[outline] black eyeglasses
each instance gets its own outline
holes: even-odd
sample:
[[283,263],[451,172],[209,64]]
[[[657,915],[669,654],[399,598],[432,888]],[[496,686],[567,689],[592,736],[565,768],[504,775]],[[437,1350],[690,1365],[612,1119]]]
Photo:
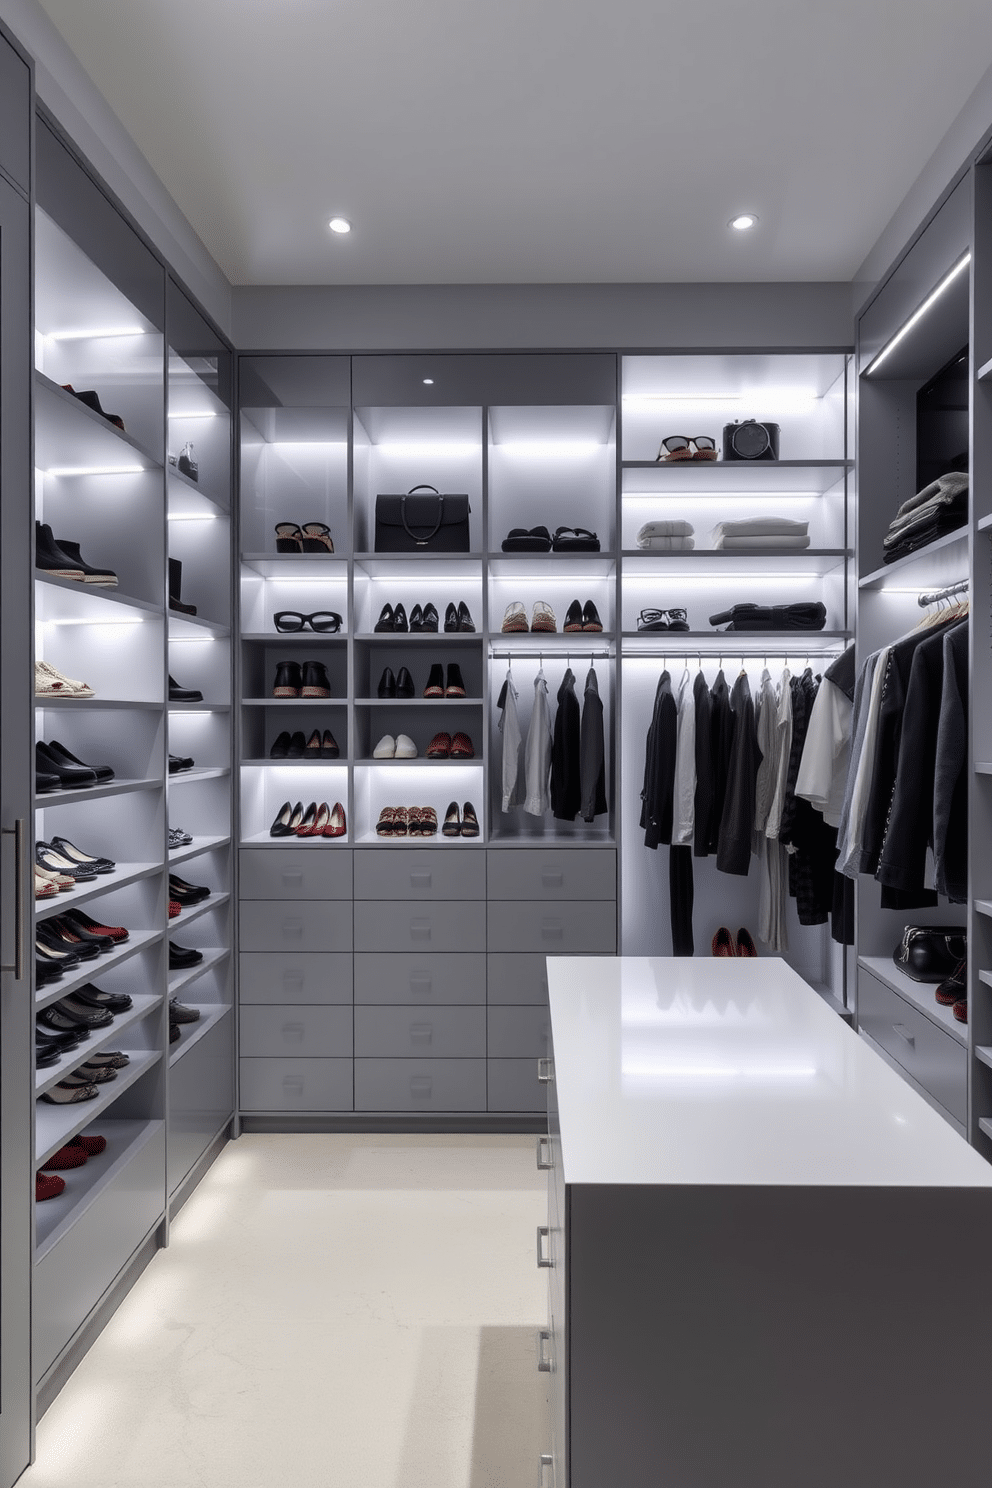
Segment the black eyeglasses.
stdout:
[[710,436],[670,436],[663,439],[658,459],[715,459],[717,456],[715,439]]
[[302,632],[308,625],[315,633],[337,633],[342,625],[342,616],[336,612],[326,611],[319,611],[309,615],[294,611],[275,612],[273,619],[277,631],[281,633],[293,633]]

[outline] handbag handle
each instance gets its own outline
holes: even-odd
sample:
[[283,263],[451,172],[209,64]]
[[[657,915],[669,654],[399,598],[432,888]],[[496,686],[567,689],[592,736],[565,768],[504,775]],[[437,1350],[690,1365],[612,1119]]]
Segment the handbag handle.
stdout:
[[[401,515],[403,526],[407,534],[414,543],[423,546],[427,545],[440,529],[443,524],[444,496],[438,492],[437,488],[429,485],[419,485],[410,489],[407,494],[401,498]],[[417,536],[411,528],[406,518],[406,501],[408,496],[419,490],[427,490],[438,496],[438,519],[432,530],[423,537]]]

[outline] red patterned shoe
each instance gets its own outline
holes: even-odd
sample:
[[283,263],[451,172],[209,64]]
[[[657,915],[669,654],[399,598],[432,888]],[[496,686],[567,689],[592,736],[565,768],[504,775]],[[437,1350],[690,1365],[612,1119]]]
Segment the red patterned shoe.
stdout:
[[967,997],[963,997],[953,1004],[952,1010],[952,1014],[955,1019],[962,1023],[967,1024],[968,1020],[968,1002]]
[[758,953],[754,942],[747,928],[742,927],[738,930],[736,951],[737,957],[757,958]]
[[66,1188],[65,1180],[57,1176],[38,1172],[35,1181],[35,1194],[36,1202],[52,1199],[60,1195]]
[[168,905],[168,918],[171,919],[181,915],[182,906],[178,901],[170,899]]
[[91,1135],[79,1134],[67,1144],[67,1148],[79,1147],[83,1149],[88,1156],[96,1156],[104,1152],[107,1146],[106,1138],[100,1135]]
[[711,954],[715,957],[736,957],[737,951],[733,938],[727,927],[721,926],[713,936],[711,944]]
[[409,812],[408,808],[401,807],[394,810],[392,835],[396,837],[404,837],[409,835]]
[[450,757],[454,759],[471,759],[475,757],[474,745],[468,735],[462,732],[456,732],[451,743]]
[[438,732],[432,739],[426,751],[426,757],[430,759],[446,759],[450,757],[452,750],[452,738],[447,732]]
[[71,1144],[58,1149],[42,1166],[42,1171],[49,1171],[70,1170],[84,1165],[88,1158],[88,1153],[82,1149]]

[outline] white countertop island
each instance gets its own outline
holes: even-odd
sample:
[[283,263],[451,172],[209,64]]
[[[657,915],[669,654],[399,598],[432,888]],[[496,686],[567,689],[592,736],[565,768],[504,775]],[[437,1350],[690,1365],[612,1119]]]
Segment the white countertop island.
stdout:
[[[551,1329],[545,1348],[552,1375],[555,1488],[918,1488],[940,1479],[959,1488],[984,1488],[992,1479],[986,1422],[989,1332],[980,1301],[992,1266],[992,1169],[780,959],[551,958],[548,962],[553,1048],[549,1090],[549,1222],[540,1257],[549,1266]],[[953,1410],[942,1415],[940,1378],[953,1378]]]

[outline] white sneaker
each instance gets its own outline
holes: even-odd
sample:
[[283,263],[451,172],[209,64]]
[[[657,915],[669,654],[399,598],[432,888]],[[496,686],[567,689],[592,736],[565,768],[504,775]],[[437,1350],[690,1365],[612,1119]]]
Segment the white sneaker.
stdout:
[[395,758],[400,759],[413,759],[418,757],[418,752],[416,746],[412,740],[404,734],[396,735],[395,746]]
[[94,691],[87,683],[68,678],[46,661],[35,661],[35,696],[68,696],[82,698],[94,697]]
[[391,736],[386,735],[381,738],[375,747],[373,753],[373,759],[391,759],[395,757],[396,751],[396,740]]

